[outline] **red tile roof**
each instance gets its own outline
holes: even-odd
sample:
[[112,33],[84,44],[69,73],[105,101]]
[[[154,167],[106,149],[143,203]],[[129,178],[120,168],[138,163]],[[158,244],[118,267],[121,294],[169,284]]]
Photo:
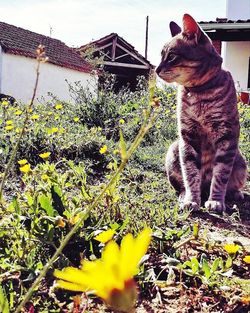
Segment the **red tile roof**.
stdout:
[[40,43],[45,46],[46,55],[49,59],[48,62],[59,66],[68,68],[84,72],[90,73],[92,70],[91,66],[84,60],[79,55],[74,48],[70,48],[64,43],[57,39],[46,36],[27,30],[2,22],[0,22],[0,45],[4,52],[17,55],[21,55],[27,57],[36,58],[36,49]]

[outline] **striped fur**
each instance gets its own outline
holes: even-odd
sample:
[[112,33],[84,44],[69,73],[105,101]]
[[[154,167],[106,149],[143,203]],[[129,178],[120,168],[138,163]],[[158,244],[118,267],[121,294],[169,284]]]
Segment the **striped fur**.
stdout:
[[179,82],[177,113],[179,139],[171,145],[166,157],[166,169],[169,180],[178,193],[182,206],[196,209],[200,208],[202,197],[206,198],[205,206],[213,211],[221,212],[225,210],[225,197],[229,196],[235,200],[241,199],[243,196],[240,190],[244,186],[247,174],[246,163],[238,148],[239,134],[239,120],[235,87],[231,74],[221,68],[222,59],[216,52],[209,39],[201,30],[191,16],[185,14],[183,18],[183,32],[179,33],[181,29],[172,21],[170,25],[171,31],[174,36],[170,42],[165,45],[162,51],[162,60],[156,71],[159,76],[166,82]]

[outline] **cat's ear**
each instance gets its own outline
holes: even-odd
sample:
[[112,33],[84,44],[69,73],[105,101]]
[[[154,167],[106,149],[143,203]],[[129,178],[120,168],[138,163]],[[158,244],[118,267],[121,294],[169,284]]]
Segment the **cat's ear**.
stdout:
[[196,21],[188,14],[184,14],[183,19],[183,33],[189,37],[190,38],[196,38],[197,42],[198,41],[201,35],[201,31]]
[[176,22],[171,21],[169,25],[172,37],[176,36],[177,34],[181,33],[182,30],[181,29],[178,24],[174,23]]

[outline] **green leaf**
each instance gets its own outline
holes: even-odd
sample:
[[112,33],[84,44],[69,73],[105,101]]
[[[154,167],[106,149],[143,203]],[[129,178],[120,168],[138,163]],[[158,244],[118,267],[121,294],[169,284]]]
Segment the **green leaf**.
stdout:
[[19,214],[20,214],[21,210],[20,211],[20,207],[17,200],[17,197],[13,197],[12,203],[13,207],[14,208],[16,213]]
[[120,130],[120,152],[122,160],[125,160],[127,157],[126,145],[123,134],[121,128]]
[[45,210],[48,216],[54,216],[54,210],[52,205],[51,204],[51,200],[46,195],[42,194],[43,195],[39,195],[38,200],[38,201],[43,209]]
[[191,259],[191,269],[193,274],[196,274],[198,272],[199,268],[199,263],[197,259],[197,257],[196,259],[195,257]]
[[197,239],[199,235],[199,224],[197,223],[196,222],[193,226],[193,235],[195,239]]
[[4,313],[8,313],[10,312],[9,308],[9,304],[5,294],[1,285],[0,286],[0,312]]
[[213,272],[217,271],[218,268],[221,261],[221,259],[220,258],[216,258],[213,262],[212,264],[211,271]]
[[202,263],[202,269],[204,272],[206,278],[209,279],[211,276],[211,271],[208,263],[206,258],[203,258]]

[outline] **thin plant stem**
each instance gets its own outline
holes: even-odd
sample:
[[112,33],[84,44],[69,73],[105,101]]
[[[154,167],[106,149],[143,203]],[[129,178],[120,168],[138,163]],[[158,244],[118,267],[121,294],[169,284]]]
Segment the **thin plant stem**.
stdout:
[[3,174],[3,177],[0,184],[0,203],[2,206],[2,202],[3,192],[4,186],[15,158],[20,145],[21,140],[24,134],[26,126],[29,120],[30,110],[32,108],[36,94],[37,90],[40,72],[40,65],[41,61],[42,60],[38,59],[36,71],[36,76],[34,88],[32,98],[29,105],[27,106],[25,114],[25,118],[19,136],[11,154],[10,158],[7,164]]
[[114,183],[117,179],[125,167],[129,159],[134,152],[140,144],[144,137],[148,131],[153,125],[156,118],[158,114],[158,110],[154,110],[150,105],[145,120],[139,132],[130,147],[126,154],[126,157],[122,159],[122,161],[120,165],[103,189],[95,199],[90,207],[82,214],[77,222],[67,235],[64,238],[54,254],[47,263],[42,270],[30,288],[22,301],[17,308],[16,313],[19,313],[32,296],[33,292],[39,284],[42,279],[46,274],[48,270],[62,252],[64,248],[71,238],[73,236],[89,214],[97,205],[107,191]]

